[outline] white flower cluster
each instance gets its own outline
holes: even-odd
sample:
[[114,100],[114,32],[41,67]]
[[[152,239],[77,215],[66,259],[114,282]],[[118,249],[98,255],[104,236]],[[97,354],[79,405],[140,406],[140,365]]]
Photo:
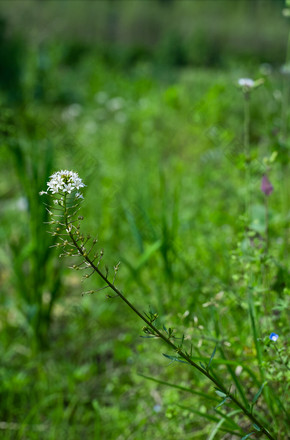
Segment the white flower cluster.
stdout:
[[[53,195],[54,194],[58,193],[63,194],[70,194],[72,191],[77,190],[85,186],[82,180],[76,172],[65,170],[60,171],[56,172],[50,176],[50,179],[47,184],[48,188],[48,191],[43,191],[39,194],[47,194],[49,190]],[[78,191],[75,196],[82,199],[83,197]]]
[[238,80],[238,84],[242,87],[244,87],[250,89],[254,87],[255,83],[255,81],[253,79],[249,78],[241,78]]

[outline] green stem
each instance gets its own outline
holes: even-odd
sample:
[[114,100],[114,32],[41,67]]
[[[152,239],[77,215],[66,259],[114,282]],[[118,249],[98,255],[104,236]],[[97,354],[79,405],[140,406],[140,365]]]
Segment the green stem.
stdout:
[[266,242],[265,251],[266,255],[268,254],[269,244],[269,210],[268,201],[268,197],[269,196],[265,195],[265,236]]
[[[289,82],[288,73],[286,70],[285,77],[283,80],[282,109],[282,113],[281,117],[282,121],[282,140],[285,142],[287,138],[287,116],[288,104],[289,86]],[[290,32],[289,30],[288,36],[286,53],[286,57],[285,64],[287,70],[289,68],[290,48]]]
[[[250,217],[251,195],[251,163],[250,140],[250,92],[244,92],[244,143],[245,165],[245,184],[246,188],[245,201],[245,211],[248,222]],[[249,280],[247,285],[248,297],[248,307],[254,342],[256,350],[260,374],[262,382],[266,381],[263,366],[263,359],[262,350],[259,341],[259,332],[257,326],[256,311],[251,286],[253,286],[253,274],[250,259],[250,248],[249,251],[249,268],[248,272]],[[266,400],[269,404],[269,394],[266,388],[265,393]],[[266,249],[268,249],[268,224],[266,229],[267,236]],[[268,216],[268,210],[265,214]],[[267,205],[265,209],[269,209]]]
[[287,116],[288,104],[289,84],[288,85],[289,79],[287,74],[287,77],[283,79],[283,92],[282,97],[283,95],[282,102],[282,107],[281,111],[282,115],[281,114],[282,124],[282,128],[281,132],[283,141],[286,142],[287,136]]
[[246,185],[245,206],[245,210],[246,214],[249,214],[250,200],[250,180],[251,176],[250,171],[250,92],[245,92],[244,95],[244,144],[245,166],[245,180]]
[[259,341],[259,336],[256,325],[256,319],[255,306],[254,304],[252,290],[250,286],[248,286],[248,303],[250,319],[251,323],[254,342],[257,354],[258,363],[262,381],[264,381],[264,371],[262,365],[262,350]]
[[108,278],[100,270],[90,259],[83,247],[79,246],[73,234],[68,221],[65,197],[64,199],[64,216],[66,228],[69,232],[68,233],[73,244],[78,251],[78,252],[84,259],[101,278],[111,290],[115,292],[140,319],[144,321],[149,328],[153,331],[154,335],[162,340],[182,358],[189,364],[199,371],[203,375],[205,376],[234,402],[251,421],[259,427],[261,431],[271,440],[275,440],[273,436],[261,424],[257,419],[243,404],[239,402],[233,394],[229,393],[227,389],[208,371],[204,369],[192,360],[189,355],[176,345],[166,336],[159,330],[144,316],[139,312],[136,308]]

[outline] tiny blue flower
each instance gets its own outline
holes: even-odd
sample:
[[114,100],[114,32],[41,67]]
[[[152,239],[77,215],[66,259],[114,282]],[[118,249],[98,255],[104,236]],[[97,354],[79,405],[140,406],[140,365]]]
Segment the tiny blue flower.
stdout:
[[270,340],[275,342],[276,341],[278,340],[279,336],[279,335],[273,332],[272,332],[269,337]]

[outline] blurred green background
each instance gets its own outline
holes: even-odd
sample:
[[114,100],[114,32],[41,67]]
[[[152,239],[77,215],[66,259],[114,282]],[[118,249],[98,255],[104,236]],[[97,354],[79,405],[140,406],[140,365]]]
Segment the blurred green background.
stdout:
[[[96,277],[82,283],[79,273],[68,270],[71,260],[58,258],[47,230],[48,215],[39,192],[45,189],[48,176],[60,169],[74,169],[87,184],[82,210],[85,231],[98,236],[100,248],[104,248],[104,262],[110,268],[121,260],[117,285],[141,311],[156,310],[161,316],[159,325],[174,326],[186,334],[202,355],[210,355],[217,339],[225,340],[229,357],[250,365],[256,351],[250,340],[246,306],[242,288],[232,277],[242,269],[229,257],[240,239],[241,225],[238,219],[244,212],[244,172],[240,153],[243,140],[243,96],[236,83],[240,77],[264,78],[264,85],[255,91],[251,103],[251,127],[250,138],[254,168],[251,181],[252,199],[250,226],[256,234],[265,235],[264,201],[259,182],[266,169],[262,158],[278,152],[270,177],[275,189],[271,196],[269,209],[272,262],[269,272],[267,298],[257,298],[262,338],[273,330],[287,332],[286,304],[283,293],[287,282],[287,183],[286,172],[289,140],[287,136],[289,77],[280,72],[286,60],[289,23],[282,15],[283,1],[204,0],[57,1],[1,0],[0,5],[0,216],[0,289],[0,437],[4,439],[151,439],[208,439],[211,431],[210,424],[202,415],[210,413],[206,400],[145,380],[139,373],[209,392],[208,384],[198,375],[178,365],[169,365],[160,342],[140,338],[142,325],[117,299],[106,299],[106,291],[81,297],[81,292],[103,285]],[[274,369],[274,385],[279,391],[282,379]],[[218,432],[215,438],[226,439],[237,438]],[[252,387],[248,377],[244,377],[245,387]]]

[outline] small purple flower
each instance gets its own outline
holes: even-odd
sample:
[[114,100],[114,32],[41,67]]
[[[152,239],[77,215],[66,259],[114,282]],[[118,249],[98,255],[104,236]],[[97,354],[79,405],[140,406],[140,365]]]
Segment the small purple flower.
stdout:
[[270,340],[274,342],[276,342],[278,340],[279,336],[279,335],[273,332],[272,332],[269,337]]
[[274,188],[270,181],[269,180],[267,176],[268,175],[264,175],[262,179],[261,186],[261,191],[267,196],[269,196],[272,192]]

